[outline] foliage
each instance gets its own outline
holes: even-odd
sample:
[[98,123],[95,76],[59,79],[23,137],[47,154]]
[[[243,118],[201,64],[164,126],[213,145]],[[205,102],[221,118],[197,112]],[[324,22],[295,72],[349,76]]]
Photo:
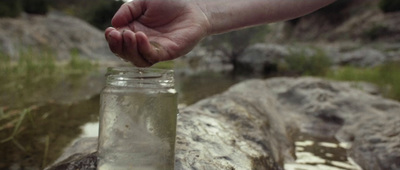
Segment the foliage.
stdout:
[[318,12],[321,12],[325,14],[337,14],[338,12],[343,10],[350,5],[353,1],[354,0],[336,0],[335,2],[329,5],[318,10]]
[[217,35],[211,36],[205,39],[200,44],[205,47],[210,51],[214,52],[219,51],[223,53],[226,56],[230,58],[230,61],[233,65],[235,72],[238,67],[237,59],[240,54],[244,52],[247,47],[258,42],[262,42],[265,41],[265,37],[270,31],[268,25],[263,25],[265,26],[260,26],[248,28],[240,30]]
[[0,169],[9,169],[16,161],[22,169],[36,167],[40,166],[42,169],[57,158],[62,153],[62,149],[72,141],[79,133],[80,127],[84,123],[97,118],[98,108],[98,98],[89,101],[85,101],[81,104],[52,104],[52,100],[58,99],[57,95],[66,93],[59,91],[68,90],[67,94],[71,96],[80,94],[76,94],[76,89],[82,89],[82,84],[87,84],[80,76],[90,73],[97,67],[86,60],[80,59],[76,50],[71,52],[74,57],[67,63],[61,63],[56,61],[54,52],[45,48],[38,50],[31,49],[25,50],[21,50],[17,61],[11,60],[10,56],[0,52],[0,152],[5,154],[0,155],[0,159],[4,161],[0,165]]
[[365,68],[345,67],[339,68],[330,72],[326,74],[326,77],[332,79],[350,81],[364,81],[372,83],[378,85],[382,92],[384,96],[398,100],[400,100],[400,75],[400,62],[388,62],[386,64],[372,68]]
[[165,61],[157,63],[151,67],[154,67],[152,68],[167,69],[173,69],[175,65],[174,66],[174,61],[170,60],[172,61]]
[[387,34],[388,32],[388,28],[385,26],[381,24],[376,24],[374,25],[368,29],[363,32],[363,36],[367,39],[372,41],[377,39],[381,36],[383,36]]
[[22,7],[24,12],[31,14],[38,14],[43,15],[47,14],[47,13],[49,9],[49,5],[48,0],[21,0],[22,2]]
[[264,41],[266,34],[270,31],[267,25],[263,26],[262,26],[247,28],[242,30],[234,31],[209,37],[202,41],[201,44],[209,49],[209,50],[214,51],[218,50],[222,51],[226,55],[230,57],[234,57],[238,55],[244,51],[244,49],[250,45],[255,43]]
[[380,0],[379,5],[380,9],[385,12],[391,12],[400,11],[400,0]]
[[15,17],[19,16],[20,12],[21,12],[21,8],[20,1],[18,0],[1,0],[0,3],[0,17]]
[[7,92],[6,94],[0,93],[0,103],[3,105],[13,105],[16,107],[21,107],[32,101],[29,101],[38,98],[51,98],[50,90],[60,82],[64,77],[60,75],[68,76],[85,73],[85,72],[92,71],[97,66],[76,56],[75,58],[70,60],[68,64],[63,64],[56,62],[54,52],[44,49],[39,52],[32,50],[24,50],[20,52],[18,61],[11,61],[9,56],[4,54],[0,54],[0,78],[0,92]]
[[115,13],[120,7],[124,2],[121,0],[118,0],[114,1],[101,1],[95,5],[95,7],[88,11],[90,13],[88,13],[83,17],[86,18],[89,23],[102,30],[103,30],[110,26],[111,20]]
[[315,76],[318,75],[322,75],[327,72],[330,68],[331,66],[331,62],[330,60],[323,51],[319,49],[315,49],[315,53],[311,55],[307,55],[305,51],[294,51],[292,50],[289,56],[285,57],[284,62],[279,63],[278,67],[278,71],[282,73],[287,73],[299,75],[311,75]]
[[87,59],[80,58],[78,49],[73,49],[70,54],[71,54],[71,58],[66,66],[67,69],[79,74],[79,73],[92,70],[96,67],[97,67],[97,64],[93,63]]

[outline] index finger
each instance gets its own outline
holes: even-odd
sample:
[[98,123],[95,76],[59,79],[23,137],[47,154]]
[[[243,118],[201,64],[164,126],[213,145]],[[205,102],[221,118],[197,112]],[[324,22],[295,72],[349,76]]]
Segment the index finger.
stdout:
[[136,19],[140,17],[144,10],[144,5],[145,1],[143,0],[133,0],[135,1],[128,2],[123,4],[115,14],[113,18],[112,19],[111,24],[115,27],[122,27],[127,25],[132,22]]

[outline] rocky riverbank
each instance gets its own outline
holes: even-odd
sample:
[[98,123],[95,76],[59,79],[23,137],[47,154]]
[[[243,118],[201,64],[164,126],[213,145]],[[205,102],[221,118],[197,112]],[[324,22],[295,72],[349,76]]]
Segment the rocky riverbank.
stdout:
[[[264,80],[250,80],[235,85],[223,93],[200,101],[195,104],[180,110],[178,121],[176,151],[176,169],[283,169],[285,163],[290,163],[296,159],[293,134],[297,132],[325,138],[335,137],[340,141],[349,143],[348,156],[364,169],[373,170],[400,169],[400,149],[400,103],[371,94],[371,90],[364,85],[351,83],[337,82],[313,78],[275,78]],[[92,139],[89,145],[82,145],[83,149],[92,148],[87,154],[75,155],[69,159],[49,169],[88,167],[95,167],[96,159],[92,159],[96,140]],[[82,148],[77,149],[75,144],[75,152],[81,152]]]

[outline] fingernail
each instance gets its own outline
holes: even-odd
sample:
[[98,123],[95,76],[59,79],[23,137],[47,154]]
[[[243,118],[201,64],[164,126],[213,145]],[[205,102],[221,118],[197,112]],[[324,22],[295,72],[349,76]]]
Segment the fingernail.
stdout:
[[117,43],[116,35],[117,36],[116,34],[119,34],[119,32],[114,30],[110,32],[108,36],[109,42],[112,43]]
[[116,39],[112,36],[109,34],[108,37],[108,39],[107,39],[109,43],[113,43],[112,44],[116,43]]

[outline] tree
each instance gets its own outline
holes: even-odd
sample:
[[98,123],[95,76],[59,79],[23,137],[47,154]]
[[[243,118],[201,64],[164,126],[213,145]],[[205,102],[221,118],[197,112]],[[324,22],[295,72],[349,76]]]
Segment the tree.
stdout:
[[261,42],[265,40],[265,37],[269,31],[268,25],[263,25],[265,26],[260,26],[252,27],[241,30],[226,33],[212,36],[203,40],[201,44],[211,51],[221,51],[225,56],[229,57],[230,61],[233,65],[234,69],[238,67],[237,59],[244,51],[247,47],[258,42]]
[[20,1],[18,0],[1,0],[0,3],[0,17],[15,17],[19,16],[20,12],[21,12],[21,8]]
[[43,15],[47,14],[47,13],[49,9],[49,4],[47,0],[22,0],[22,7],[24,12],[31,14],[38,14]]
[[379,3],[379,7],[380,7],[382,11],[387,12],[393,12],[400,11],[400,0],[381,0]]

